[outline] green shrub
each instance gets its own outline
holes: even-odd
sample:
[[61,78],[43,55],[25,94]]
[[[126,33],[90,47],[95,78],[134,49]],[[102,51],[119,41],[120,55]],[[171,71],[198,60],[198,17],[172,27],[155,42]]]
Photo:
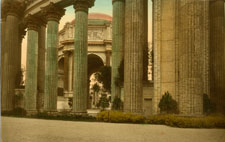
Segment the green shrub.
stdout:
[[159,115],[155,116],[151,116],[149,119],[145,120],[150,124],[161,124],[170,126],[174,127],[187,128],[225,128],[225,117],[221,116],[216,116],[198,117],[184,117],[172,115]]
[[170,92],[166,92],[162,97],[160,101],[158,106],[159,106],[161,114],[162,113],[168,113],[166,114],[174,113],[178,113],[178,109],[177,105],[178,107],[177,103],[172,97],[169,93]]
[[108,107],[109,107],[109,99],[108,99],[106,94],[102,94],[100,99],[97,105],[97,107],[101,107],[103,110]]
[[3,116],[17,116],[21,117],[26,116],[26,110],[25,110],[22,108],[18,107],[16,108],[11,111],[2,111],[1,114]]
[[213,109],[213,105],[210,99],[207,94],[203,94],[203,113],[207,115],[213,112],[214,108]]
[[99,113],[96,118],[101,121],[107,122],[120,123],[145,123],[145,117],[142,115],[127,113],[125,113],[117,111],[104,111],[100,113]]
[[113,101],[112,108],[114,110],[122,110],[123,108],[123,103],[121,99],[117,96],[116,96]]

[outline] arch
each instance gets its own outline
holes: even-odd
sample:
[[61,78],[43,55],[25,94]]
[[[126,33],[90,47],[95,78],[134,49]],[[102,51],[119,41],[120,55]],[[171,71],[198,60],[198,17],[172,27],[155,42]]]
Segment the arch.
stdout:
[[89,76],[100,69],[100,67],[104,66],[104,63],[101,57],[97,55],[92,53],[93,54],[89,54],[88,57],[88,76]]

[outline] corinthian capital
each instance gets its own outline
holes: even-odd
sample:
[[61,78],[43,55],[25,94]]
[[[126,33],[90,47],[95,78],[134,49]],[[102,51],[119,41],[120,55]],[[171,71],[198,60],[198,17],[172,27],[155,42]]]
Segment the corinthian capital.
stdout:
[[92,8],[90,7],[94,6],[94,4],[95,0],[74,0],[74,7],[76,12],[79,11],[83,11],[88,13],[88,8]]
[[54,21],[59,22],[59,21],[61,18],[65,13],[65,9],[62,8],[57,6],[53,3],[51,2],[49,5],[43,8],[42,7],[42,11],[43,17],[44,15],[47,19],[47,21]]
[[23,12],[24,14],[25,7],[24,3],[16,0],[6,0],[8,1],[4,1],[2,5],[2,16],[3,18],[7,16],[7,15],[11,15],[15,16],[19,18],[19,17],[23,16]]
[[117,1],[125,2],[125,0],[112,0],[112,4],[113,3]]

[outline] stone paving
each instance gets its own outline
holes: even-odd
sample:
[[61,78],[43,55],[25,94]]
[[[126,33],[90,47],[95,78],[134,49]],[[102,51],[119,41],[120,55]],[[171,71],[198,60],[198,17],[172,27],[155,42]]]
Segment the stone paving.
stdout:
[[5,117],[1,117],[1,132],[2,142],[225,142],[225,129],[187,129],[173,128],[165,126],[158,125],[124,124],[103,123],[93,122],[79,122],[63,121],[47,120],[33,119],[19,118]]

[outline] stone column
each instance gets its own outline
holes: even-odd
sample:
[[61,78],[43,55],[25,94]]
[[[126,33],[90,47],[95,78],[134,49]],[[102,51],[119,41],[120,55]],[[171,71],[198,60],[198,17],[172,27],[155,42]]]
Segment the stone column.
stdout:
[[203,76],[204,60],[202,60],[204,57],[204,51],[206,47],[205,41],[208,39],[204,35],[205,31],[204,24],[206,22],[205,15],[205,5],[208,1],[185,0],[185,1],[180,2],[180,17],[179,41],[179,96],[179,110],[181,114],[188,115],[201,115],[203,111],[203,85],[204,87]]
[[43,7],[43,12],[47,19],[47,25],[46,50],[46,54],[45,73],[45,77],[44,104],[44,110],[49,112],[53,112],[57,110],[57,91],[58,85],[57,87],[58,79],[58,62],[57,64],[58,58],[58,54],[57,50],[58,44],[58,29],[59,21],[63,15],[64,15],[65,11],[64,9],[58,7],[52,3],[49,3],[51,4],[44,8]]
[[37,24],[38,19],[33,16],[29,15],[27,18],[28,29],[27,46],[27,50],[26,67],[26,71],[25,90],[25,110],[29,113],[36,113],[36,109],[37,85],[37,79],[38,61],[38,22]]
[[210,1],[210,34],[210,84],[210,96],[215,106],[217,112],[224,112],[225,114],[225,61],[225,43],[224,45],[225,37],[225,33],[224,35],[225,30],[224,25],[225,21],[224,8],[224,0],[217,0],[213,1]]
[[121,91],[121,86],[119,86],[115,84],[116,78],[120,77],[119,76],[118,68],[119,68],[121,63],[124,58],[124,52],[125,28],[125,0],[114,0],[112,1],[113,5],[113,14],[112,33],[113,34],[112,41],[112,69],[111,88],[111,95],[112,103],[116,96],[120,97]]
[[106,66],[110,66],[110,58],[111,52],[107,50],[105,54],[106,54]]
[[149,52],[148,47],[148,0],[144,0],[144,29],[145,27],[144,36],[144,44],[145,44],[143,48],[143,79],[144,83],[148,83],[148,50]]
[[45,44],[46,32],[46,28],[45,24],[47,23],[43,22],[40,22],[40,27],[38,31],[38,36],[39,38],[38,45],[39,43],[38,48],[38,86],[37,103],[37,107],[38,111],[42,111],[44,106],[44,97],[45,81]]
[[6,25],[5,27],[6,22],[6,18],[4,14],[2,12],[1,23],[1,105],[2,103],[1,107],[4,111],[5,108],[3,107],[4,105],[2,104],[6,102],[3,102],[7,99],[5,97],[7,96],[3,96],[3,91],[4,93],[3,88],[4,84],[5,72],[4,67],[5,67],[4,63],[5,49],[5,31]]
[[5,47],[3,50],[4,56],[3,54],[4,68],[3,74],[4,78],[4,82],[2,85],[2,111],[9,111],[13,109],[14,107],[14,97],[16,85],[16,80],[17,68],[18,66],[16,65],[17,61],[16,62],[15,57],[17,57],[18,52],[18,47],[19,41],[18,36],[19,38],[18,32],[19,28],[18,30],[19,17],[22,9],[20,3],[16,1],[6,1],[2,6],[2,8],[6,15],[6,20],[5,24],[7,25],[5,28],[5,35],[3,38],[5,41]]
[[124,81],[124,111],[127,112],[131,112],[140,113],[142,112],[143,96],[143,89],[142,85],[143,79],[143,49],[145,45],[145,41],[143,40],[145,35],[144,33],[146,29],[145,27],[144,20],[145,20],[144,13],[144,8],[145,0],[126,0],[125,7],[125,36],[125,53],[124,51],[125,56],[124,61],[125,65],[124,76],[125,76]]
[[76,0],[74,1],[75,15],[75,19],[76,17],[75,24],[75,34],[74,39],[75,43],[74,50],[74,66],[73,95],[73,111],[78,113],[82,113],[86,112],[87,106],[87,73],[88,75],[87,68],[87,46],[88,40],[87,42],[88,26],[88,8],[92,7],[94,4],[94,0],[85,0],[87,1],[80,0]]
[[72,84],[73,80],[73,52],[70,52],[69,59],[69,66],[68,77],[69,75],[68,79],[69,77],[68,82],[68,88],[69,92],[72,92],[73,91],[72,87],[73,88],[72,86],[73,82]]
[[69,77],[69,53],[70,52],[66,51],[64,53],[64,92],[68,92],[69,90],[69,86],[68,88],[69,84],[68,85]]

